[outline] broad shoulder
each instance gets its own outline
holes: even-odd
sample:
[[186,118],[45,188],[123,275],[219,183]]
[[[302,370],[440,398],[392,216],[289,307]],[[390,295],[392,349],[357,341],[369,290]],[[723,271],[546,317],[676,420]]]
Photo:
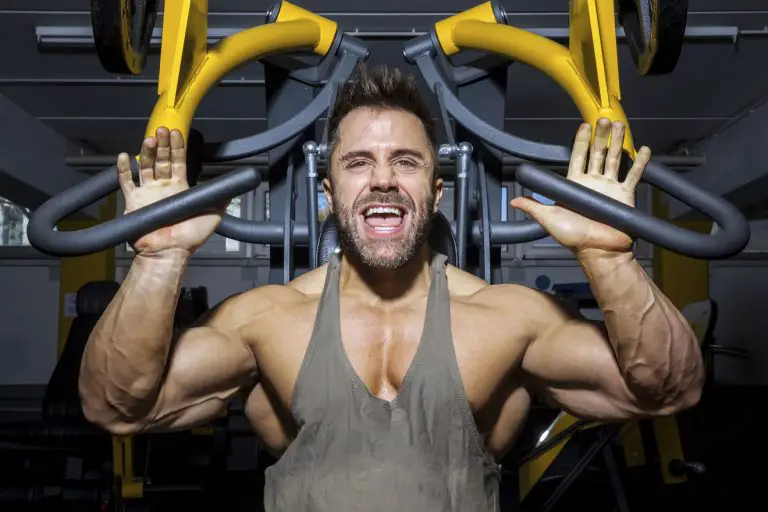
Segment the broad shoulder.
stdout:
[[229,329],[236,329],[256,323],[269,324],[287,314],[291,315],[299,312],[304,308],[312,308],[316,306],[322,292],[325,276],[325,266],[304,274],[286,285],[263,285],[231,296],[220,303],[207,314],[204,322],[209,325],[218,326],[225,326]]
[[526,319],[536,324],[549,323],[565,318],[566,314],[558,300],[550,295],[523,285],[511,283],[498,284],[490,285],[483,280],[469,273],[449,265],[446,272],[449,285],[449,291],[454,302],[470,306],[474,309],[481,309],[493,314],[499,314],[508,319],[518,321]]

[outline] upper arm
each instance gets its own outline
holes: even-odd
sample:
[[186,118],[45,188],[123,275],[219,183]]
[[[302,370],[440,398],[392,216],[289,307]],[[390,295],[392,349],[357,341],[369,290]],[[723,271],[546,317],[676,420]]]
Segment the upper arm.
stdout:
[[648,411],[634,396],[621,373],[613,348],[605,332],[596,324],[566,311],[556,300],[543,294],[533,299],[535,306],[535,326],[522,363],[526,384],[535,395],[577,417],[597,421],[620,421],[633,418],[660,414],[664,411]]
[[253,386],[257,379],[258,373],[255,357],[243,328],[252,317],[253,305],[261,301],[250,293],[228,299],[216,309],[210,312],[197,324],[181,333],[171,347],[161,389],[154,407],[138,430],[183,430],[205,423],[224,413],[231,399],[244,387]]

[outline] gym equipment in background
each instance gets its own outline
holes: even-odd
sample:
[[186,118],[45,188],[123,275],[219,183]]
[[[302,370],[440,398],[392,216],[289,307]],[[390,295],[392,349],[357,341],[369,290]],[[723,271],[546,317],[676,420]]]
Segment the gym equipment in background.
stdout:
[[[570,158],[570,148],[525,140],[490,126],[466,108],[453,92],[466,77],[450,65],[449,58],[463,50],[474,50],[499,55],[541,70],[565,89],[589,124],[595,126],[600,117],[623,122],[627,128],[623,148],[632,160],[636,154],[630,127],[620,103],[614,12],[612,2],[571,1],[569,48],[536,34],[506,24],[506,14],[501,6],[488,2],[436,23],[433,31],[408,42],[404,53],[407,60],[415,65],[436,95],[443,110],[489,147],[532,162],[567,164]],[[652,160],[643,174],[643,181],[684,202],[713,220],[721,229],[715,234],[702,234],[677,226],[590,190],[557,174],[526,163],[517,170],[514,179],[529,189],[594,220],[610,225],[631,235],[677,253],[696,258],[713,259],[730,257],[741,251],[749,241],[749,226],[743,215],[729,201],[694,186],[676,173]],[[547,233],[534,221],[486,223],[484,218],[481,232],[488,233],[492,245],[526,242],[545,237]]]
[[95,45],[100,62],[107,71],[118,74],[139,75],[146,65],[146,59],[157,15],[157,0],[119,0],[115,1],[91,0],[91,18]]
[[[621,107],[616,50],[615,15],[612,3],[589,0],[571,1],[569,49],[542,36],[507,25],[504,10],[490,1],[436,23],[432,31],[409,42],[404,51],[405,58],[416,65],[440,101],[441,109],[478,137],[484,145],[535,163],[568,163],[570,151],[565,147],[527,141],[492,127],[464,107],[453,92],[458,77],[448,66],[448,74],[439,70],[438,59],[445,60],[465,48],[500,55],[542,70],[570,93],[585,120],[594,126],[599,117],[628,122]],[[159,87],[160,96],[145,132],[150,136],[161,124],[188,133],[194,111],[206,91],[234,66],[269,53],[311,48],[319,56],[339,56],[337,67],[322,90],[303,111],[283,124],[252,137],[206,147],[203,161],[229,161],[263,152],[282,144],[311,124],[329,107],[334,87],[348,77],[359,60],[367,57],[367,51],[358,40],[338,32],[336,24],[284,1],[271,10],[265,24],[227,37],[209,53],[204,36],[206,13],[198,10],[203,2],[176,2],[167,2]],[[743,250],[749,239],[748,222],[732,204],[693,185],[669,169],[651,161],[642,179],[712,218],[720,228],[712,235],[697,233],[666,222],[527,163],[519,167],[514,178],[524,186],[589,217],[682,255],[710,259],[729,257]],[[235,171],[129,214],[82,231],[56,232],[53,227],[62,219],[119,188],[115,171],[110,169],[47,201],[33,214],[27,230],[31,244],[45,253],[70,256],[95,252],[132,240],[165,225],[172,224],[256,187],[262,178],[253,168]],[[310,231],[308,224],[245,221],[227,215],[216,232],[229,238],[252,243],[283,244],[289,256],[294,244],[307,244]],[[475,241],[488,246],[543,239],[547,233],[534,221],[490,223],[486,216],[474,224],[458,219]],[[631,159],[636,155],[631,132],[628,126],[623,147]],[[191,54],[188,67],[180,65],[184,54]]]
[[642,75],[660,75],[672,72],[676,67],[683,48],[685,30],[687,22],[688,0],[616,0],[618,19],[625,31],[627,43],[638,71]]

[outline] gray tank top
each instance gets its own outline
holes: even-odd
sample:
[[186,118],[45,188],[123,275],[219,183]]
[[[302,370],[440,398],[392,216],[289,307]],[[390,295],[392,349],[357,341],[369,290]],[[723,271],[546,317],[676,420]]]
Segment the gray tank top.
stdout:
[[355,371],[342,344],[339,299],[340,256],[335,253],[330,259],[326,279],[311,338],[296,382],[292,404],[292,413],[298,427],[297,437],[278,461],[266,470],[265,507],[266,512],[497,512],[500,470],[488,453],[477,429],[463,388],[451,335],[450,306],[445,268],[446,256],[435,253],[431,266],[431,281],[422,338],[395,400],[388,402],[373,395]]

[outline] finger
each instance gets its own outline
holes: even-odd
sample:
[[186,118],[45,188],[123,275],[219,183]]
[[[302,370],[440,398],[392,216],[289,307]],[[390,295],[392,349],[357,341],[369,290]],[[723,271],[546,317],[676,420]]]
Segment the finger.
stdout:
[[513,199],[510,203],[511,206],[522,211],[537,222],[542,223],[547,213],[551,208],[551,206],[543,204],[535,200],[528,197],[521,196]]
[[171,151],[170,142],[170,131],[165,127],[159,127],[156,132],[157,144],[155,165],[154,166],[154,175],[155,179],[171,179],[171,164],[170,155]]
[[572,148],[567,177],[571,178],[584,173],[589,147],[591,135],[591,126],[587,123],[582,123],[577,131]]
[[599,175],[603,173],[603,166],[611,130],[611,124],[609,120],[605,118],[600,118],[597,123],[595,130],[594,142],[590,152],[589,164],[587,173],[591,175]]
[[140,179],[140,183],[143,184],[150,182],[154,179],[154,167],[155,155],[157,143],[157,139],[153,137],[149,137],[144,140],[141,150],[139,159]]
[[171,172],[174,177],[180,180],[187,180],[187,174],[186,153],[183,136],[179,130],[173,129],[170,134],[171,162]]
[[634,189],[640,181],[643,173],[651,157],[651,152],[649,148],[643,145],[639,150],[632,166],[628,173],[624,183],[625,188],[630,189]]
[[610,142],[604,168],[604,175],[608,178],[617,181],[621,166],[623,145],[625,133],[625,124],[619,121],[615,121],[612,125]]
[[134,191],[135,187],[135,184],[132,177],[131,168],[131,159],[127,153],[121,153],[118,155],[117,164],[118,180],[123,194],[126,195]]

